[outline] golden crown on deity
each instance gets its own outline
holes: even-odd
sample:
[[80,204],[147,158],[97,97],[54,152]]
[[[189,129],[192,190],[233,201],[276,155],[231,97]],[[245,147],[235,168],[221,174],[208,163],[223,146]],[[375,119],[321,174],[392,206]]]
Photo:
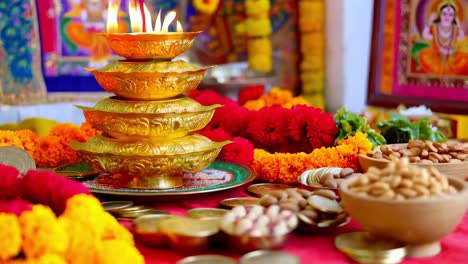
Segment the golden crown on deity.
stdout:
[[454,8],[456,12],[457,10],[457,2],[454,0],[441,0],[439,4],[437,10],[439,11],[445,6],[450,6]]

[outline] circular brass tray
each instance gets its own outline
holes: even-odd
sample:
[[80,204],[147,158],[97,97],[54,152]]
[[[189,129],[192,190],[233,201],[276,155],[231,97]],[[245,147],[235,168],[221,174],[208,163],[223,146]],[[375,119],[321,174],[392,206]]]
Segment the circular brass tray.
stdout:
[[215,161],[210,166],[203,170],[194,174],[188,173],[184,176],[184,185],[176,188],[159,190],[153,189],[133,189],[121,187],[111,182],[113,181],[108,179],[115,176],[99,176],[93,179],[81,182],[93,193],[112,195],[139,196],[178,196],[189,195],[213,192],[229,189],[243,185],[252,181],[256,178],[254,174],[248,167],[240,164],[222,161]]

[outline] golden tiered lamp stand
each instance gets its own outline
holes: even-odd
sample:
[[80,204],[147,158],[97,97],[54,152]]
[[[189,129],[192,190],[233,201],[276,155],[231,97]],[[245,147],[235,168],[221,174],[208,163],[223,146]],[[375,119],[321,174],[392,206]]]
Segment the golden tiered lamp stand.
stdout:
[[85,119],[96,129],[102,131],[102,135],[97,136],[84,143],[74,141],[70,145],[81,154],[82,159],[99,172],[110,175],[119,174],[121,187],[141,189],[164,189],[177,187],[183,185],[183,174],[199,171],[209,166],[216,158],[222,147],[230,142],[214,142],[204,136],[193,133],[206,126],[213,116],[215,109],[221,105],[204,106],[182,94],[197,88],[209,67],[204,68],[182,61],[172,61],[172,59],[188,50],[199,32],[169,32],[165,33],[103,33],[113,51],[127,60],[112,62],[100,69],[89,69],[94,75],[98,83],[107,91],[116,95],[99,101],[94,107],[77,106],[84,111]]

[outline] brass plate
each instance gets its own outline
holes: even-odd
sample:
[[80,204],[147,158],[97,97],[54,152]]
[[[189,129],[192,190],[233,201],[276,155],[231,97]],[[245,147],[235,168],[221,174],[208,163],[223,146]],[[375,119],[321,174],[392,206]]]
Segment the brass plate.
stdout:
[[340,235],[335,238],[335,244],[336,248],[343,252],[355,261],[367,263],[377,263],[392,264],[401,262],[407,254],[405,245],[399,242],[375,237],[367,232],[353,232]]
[[206,219],[221,218],[230,210],[215,208],[195,208],[197,209],[192,209],[187,211],[187,213],[191,218],[200,219]]
[[133,204],[133,202],[129,201],[109,201],[105,202],[101,202],[101,204],[103,207],[105,211],[112,212],[121,210],[127,208],[131,207]]
[[186,174],[184,176],[184,185],[180,187],[169,189],[139,189],[125,188],[113,183],[114,179],[106,183],[104,181],[113,176],[102,176],[89,180],[83,181],[83,183],[90,191],[94,193],[114,195],[133,196],[150,196],[154,199],[160,197],[160,198],[171,197],[171,199],[187,197],[188,196],[214,192],[234,188],[250,182],[255,179],[255,174],[246,166],[236,163],[221,161],[215,161],[207,168],[199,172]]
[[247,190],[255,196],[260,197],[272,191],[289,189],[291,186],[285,184],[265,183],[262,183],[258,184],[254,184],[250,186],[249,186]]
[[262,250],[258,250],[246,254],[240,258],[240,264],[299,264],[300,260],[297,256],[284,252],[276,251]]
[[241,198],[231,198],[221,201],[220,205],[224,207],[231,208],[238,206],[250,206],[257,205],[259,199],[257,198],[252,198],[245,197]]
[[15,167],[19,172],[24,173],[30,170],[36,170],[36,165],[33,159],[29,154],[29,153],[22,149],[17,147],[9,146],[0,146],[0,163]]
[[237,264],[236,260],[232,258],[220,255],[199,255],[197,256],[193,256],[187,257],[177,262],[176,264]]
[[56,174],[66,178],[77,180],[80,180],[91,179],[99,175],[99,173],[94,170],[88,165],[82,162],[75,162],[77,163],[72,163],[63,165],[55,168],[54,171]]

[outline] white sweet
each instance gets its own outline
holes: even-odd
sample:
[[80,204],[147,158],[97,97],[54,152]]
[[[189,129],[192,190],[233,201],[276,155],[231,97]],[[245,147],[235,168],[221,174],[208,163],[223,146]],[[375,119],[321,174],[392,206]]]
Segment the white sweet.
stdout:
[[250,219],[256,219],[261,215],[264,213],[264,207],[262,206],[252,206],[251,208],[250,206],[248,213],[247,212],[247,217]]
[[234,207],[231,212],[232,212],[239,217],[244,217],[247,213],[246,208],[243,206],[236,206],[238,207]]
[[241,235],[246,233],[252,228],[253,224],[252,220],[247,218],[242,218],[237,224],[235,228],[235,232],[237,235]]
[[273,226],[272,231],[272,235],[275,236],[279,236],[285,234],[289,231],[287,225],[285,221],[279,221]]
[[266,215],[272,219],[273,220],[277,218],[280,212],[280,207],[277,205],[271,205],[271,206],[267,208],[266,213]]

